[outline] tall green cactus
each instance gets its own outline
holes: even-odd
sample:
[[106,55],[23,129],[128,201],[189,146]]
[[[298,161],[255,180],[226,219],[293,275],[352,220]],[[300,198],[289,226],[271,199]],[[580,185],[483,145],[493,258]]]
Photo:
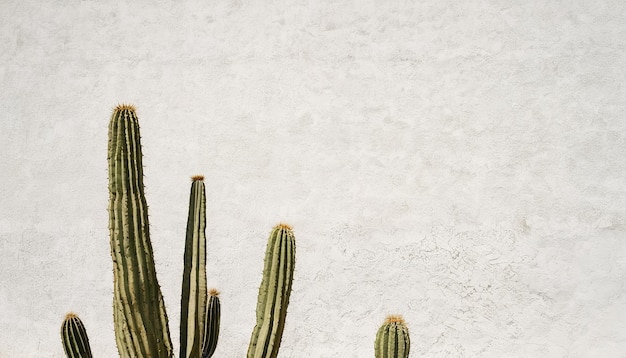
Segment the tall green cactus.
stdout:
[[206,219],[206,210],[205,187],[203,181],[203,176],[193,176],[192,180],[185,245],[183,278],[181,300],[180,341],[180,358],[196,358],[201,357],[205,322],[204,318],[207,302],[206,253],[206,239],[205,235]]
[[149,233],[147,206],[144,194],[142,156],[138,120],[133,105],[120,105],[114,109],[109,126],[108,160],[109,174],[109,221],[111,252],[113,262],[114,284],[114,323],[116,340],[119,353],[121,357],[138,357],[169,358],[173,356],[172,347],[163,297],[157,279]]
[[84,325],[77,315],[73,313],[68,313],[66,316],[61,328],[61,333],[62,341],[65,353],[68,358],[92,358],[92,355],[86,330]]
[[410,349],[410,341],[408,329],[402,317],[398,316],[388,316],[383,324],[379,329],[376,336],[375,347],[375,358],[408,358]]
[[280,345],[291,291],[295,261],[295,238],[290,226],[283,224],[279,224],[273,230],[269,238],[266,250],[262,283],[259,289],[256,316],[256,325],[253,331],[246,358],[276,358]]
[[206,307],[205,317],[204,338],[202,353],[202,358],[210,358],[215,351],[217,345],[219,334],[220,317],[221,311],[219,296],[219,292],[213,288],[209,292],[209,302]]

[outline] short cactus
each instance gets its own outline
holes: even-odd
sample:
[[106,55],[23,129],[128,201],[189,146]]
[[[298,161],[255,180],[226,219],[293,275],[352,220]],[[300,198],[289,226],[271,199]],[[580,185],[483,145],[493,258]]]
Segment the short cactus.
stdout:
[[388,316],[383,324],[379,329],[376,336],[375,347],[375,358],[408,358],[410,349],[410,342],[408,329],[402,317],[398,316]]
[[91,358],[92,355],[86,330],[84,325],[77,315],[73,313],[68,313],[66,316],[61,328],[61,333],[62,341],[65,353],[68,358]]
[[256,325],[253,331],[246,358],[276,358],[280,345],[283,333],[292,284],[295,261],[295,238],[291,227],[281,223],[275,227],[270,235],[266,250],[262,282],[259,290],[256,314]]
[[219,292],[212,288],[209,292],[209,301],[206,307],[205,317],[204,338],[202,353],[202,358],[210,358],[215,351],[219,336],[220,315],[221,307],[220,308]]
[[114,322],[116,342],[121,357],[138,357],[169,358],[173,356],[172,347],[163,297],[157,279],[149,233],[147,205],[144,193],[142,157],[138,119],[133,106],[120,105],[114,109],[109,126],[108,160],[109,174],[109,223],[114,279]]

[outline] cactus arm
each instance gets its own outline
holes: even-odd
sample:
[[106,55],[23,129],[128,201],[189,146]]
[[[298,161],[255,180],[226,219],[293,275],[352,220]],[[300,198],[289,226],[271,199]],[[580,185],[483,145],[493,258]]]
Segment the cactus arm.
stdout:
[[77,315],[72,313],[68,313],[65,318],[61,328],[61,333],[62,341],[65,353],[68,358],[92,358],[92,355],[86,330],[84,325]]
[[253,331],[247,355],[248,358],[276,358],[280,346],[292,285],[295,256],[295,238],[291,229],[288,225],[281,224],[275,227],[271,234],[267,244],[262,283],[259,289],[257,308],[257,322]]
[[[289,294],[281,294],[277,292],[274,306],[275,311],[278,311],[278,319],[274,319],[272,328],[273,332],[270,341],[270,348],[272,352],[271,357],[276,357],[277,355],[284,328],[286,318],[287,310],[282,308],[287,306],[289,301]],[[291,259],[289,252],[293,250],[290,246],[290,240],[286,240],[281,240],[281,266],[278,282],[282,283],[280,288],[282,292],[291,292],[293,270],[288,269],[293,266],[290,261]]]
[[111,246],[114,276],[114,324],[118,351],[122,357],[172,357],[172,348],[164,302],[156,276],[152,248],[150,241],[146,199],[144,193],[141,146],[138,121],[133,106],[121,105],[114,110],[109,127],[109,147],[108,151],[109,173],[109,190],[110,196],[109,207]]
[[181,299],[180,344],[180,358],[195,358],[201,356],[204,330],[204,318],[207,302],[206,253],[206,239],[205,235],[206,221],[206,209],[205,188],[202,176],[193,176],[192,181],[185,245],[183,279]]
[[221,310],[219,296],[218,298],[219,292],[213,289],[210,292],[209,302],[206,307],[204,334],[204,339],[202,353],[202,358],[210,358],[215,351],[219,336],[219,330]]
[[[283,298],[278,294],[279,288],[277,282],[281,281],[284,271],[279,269],[281,249],[280,251],[281,241],[274,238],[275,245],[273,249],[273,254],[271,258],[271,271],[272,275],[269,276],[266,290],[264,290],[263,305],[263,310],[261,311],[263,323],[260,327],[258,335],[265,344],[263,345],[257,345],[255,352],[255,357],[263,354],[271,350],[273,347],[272,335],[276,335],[274,331],[270,331],[270,328],[274,329],[274,325],[279,320],[275,320],[275,307],[281,305],[278,301]],[[276,275],[280,276],[277,279]],[[284,251],[282,253],[284,256]]]
[[267,337],[267,331],[270,324],[272,324],[273,313],[272,301],[275,297],[277,288],[275,274],[279,274],[278,265],[278,261],[274,253],[278,251],[275,245],[280,245],[280,241],[276,239],[277,233],[275,229],[270,236],[266,250],[266,255],[264,261],[264,268],[261,286],[259,288],[257,307],[256,314],[257,318],[257,322],[253,330],[253,334],[248,352],[248,358],[258,358],[265,357],[268,347],[270,337]]

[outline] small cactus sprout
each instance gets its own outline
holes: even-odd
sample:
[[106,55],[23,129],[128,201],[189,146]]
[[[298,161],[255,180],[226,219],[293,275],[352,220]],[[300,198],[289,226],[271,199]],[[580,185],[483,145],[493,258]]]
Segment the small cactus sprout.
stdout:
[[408,358],[410,349],[410,342],[408,329],[402,317],[398,316],[392,315],[387,317],[383,325],[379,329],[376,336],[375,347],[375,358]]
[[183,277],[181,301],[180,344],[180,358],[196,358],[201,356],[202,352],[203,336],[205,325],[205,313],[207,302],[206,252],[206,238],[205,234],[206,222],[206,208],[205,187],[202,176],[198,175],[192,177],[185,245]]
[[217,344],[219,335],[220,315],[220,307],[219,292],[215,289],[211,289],[209,292],[209,300],[206,309],[205,318],[204,339],[202,353],[202,358],[210,358],[215,351]]
[[284,224],[278,224],[271,233],[268,242],[265,255],[263,277],[259,290],[256,314],[256,325],[253,331],[246,358],[276,358],[278,353],[282,337],[292,285],[295,260],[295,239],[291,226]]
[[68,358],[92,358],[92,355],[86,330],[84,325],[77,315],[73,313],[68,313],[66,316],[61,328],[61,333],[62,341],[65,353]]

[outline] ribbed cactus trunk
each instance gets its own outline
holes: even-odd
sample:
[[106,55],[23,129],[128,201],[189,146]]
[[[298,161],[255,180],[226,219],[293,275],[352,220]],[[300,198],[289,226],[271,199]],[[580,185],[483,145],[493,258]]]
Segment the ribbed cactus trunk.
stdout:
[[291,289],[295,262],[295,239],[291,227],[283,223],[274,228],[269,238],[266,250],[262,283],[259,289],[256,316],[256,325],[253,331],[247,355],[248,358],[276,358],[280,345],[285,322]]
[[403,319],[399,316],[388,316],[383,324],[378,330],[375,343],[375,358],[408,358],[410,349],[410,341],[408,329]]
[[110,239],[114,278],[114,324],[117,347],[121,357],[162,358],[169,358],[173,356],[166,312],[162,294],[157,279],[149,233],[147,206],[144,194],[142,156],[138,120],[133,106],[121,105],[114,110],[109,127],[108,161],[109,171],[109,219]]
[[209,293],[209,301],[206,307],[205,319],[204,338],[202,353],[202,358],[210,358],[214,354],[218,342],[221,311],[221,307],[219,297],[218,298],[219,292],[213,288]]
[[68,358],[92,358],[92,355],[86,330],[84,325],[80,319],[73,313],[66,314],[66,316],[61,329],[61,334],[64,350]]
[[181,301],[180,344],[180,358],[200,358],[202,350],[205,321],[204,315],[207,303],[206,251],[206,239],[205,235],[206,219],[206,209],[205,188],[202,176],[193,176],[192,180],[187,227],[185,244],[183,278]]

